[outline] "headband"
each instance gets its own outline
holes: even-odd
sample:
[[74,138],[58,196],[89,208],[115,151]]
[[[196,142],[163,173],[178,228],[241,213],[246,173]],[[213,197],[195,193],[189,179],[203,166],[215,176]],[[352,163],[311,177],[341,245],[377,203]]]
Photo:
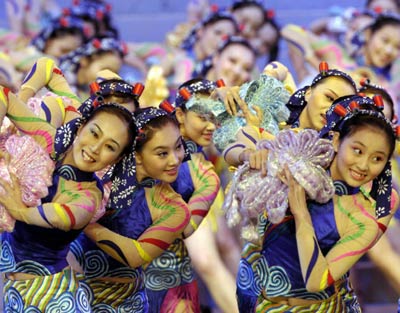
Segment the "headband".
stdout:
[[32,41],[32,45],[36,47],[39,51],[44,51],[46,44],[48,40],[56,31],[65,30],[65,31],[72,30],[77,30],[77,34],[82,35],[80,36],[86,37],[86,28],[84,27],[84,23],[82,19],[76,16],[71,15],[66,17],[65,15],[60,17],[50,20],[46,25],[40,32]]
[[64,73],[71,72],[76,73],[79,68],[81,59],[85,57],[91,56],[97,54],[101,52],[118,52],[122,57],[127,54],[127,47],[125,43],[113,37],[108,37],[98,38],[96,37],[91,40],[85,44],[79,47],[75,50],[60,58],[60,68]]

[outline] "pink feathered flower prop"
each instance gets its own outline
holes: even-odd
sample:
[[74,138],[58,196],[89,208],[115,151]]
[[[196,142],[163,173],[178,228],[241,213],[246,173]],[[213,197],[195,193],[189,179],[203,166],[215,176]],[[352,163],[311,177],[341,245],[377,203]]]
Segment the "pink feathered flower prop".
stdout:
[[[5,142],[4,147],[4,151],[10,155],[10,160],[8,166],[4,159],[0,160],[0,176],[10,182],[10,172],[15,174],[19,181],[22,195],[22,201],[28,206],[36,206],[41,203],[40,199],[48,195],[48,188],[52,183],[52,174],[54,170],[54,163],[46,152],[34,139],[29,136],[25,136],[11,135]],[[8,213],[2,205],[0,205],[0,232],[4,231],[11,232],[13,229],[15,221]],[[0,188],[0,193],[4,195],[4,189]]]
[[262,177],[259,170],[251,170],[247,162],[238,168],[233,178],[223,206],[227,216],[229,226],[234,226],[242,222],[242,238],[251,241],[257,241],[259,237],[257,225],[259,214],[266,212],[268,220],[273,223],[280,223],[285,216],[288,206],[288,187],[279,177],[286,165],[292,175],[305,190],[308,198],[323,204],[333,197],[335,189],[332,180],[326,171],[334,156],[334,151],[330,140],[319,138],[318,131],[307,129],[297,133],[292,130],[285,130],[278,133],[274,140],[265,140],[258,142],[257,149],[265,149],[269,150],[267,165],[267,177]]

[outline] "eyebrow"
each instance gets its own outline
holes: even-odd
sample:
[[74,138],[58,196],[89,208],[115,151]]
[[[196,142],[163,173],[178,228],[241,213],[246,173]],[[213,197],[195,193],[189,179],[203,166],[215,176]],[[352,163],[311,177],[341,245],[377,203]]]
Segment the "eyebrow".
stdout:
[[[384,156],[388,156],[386,155],[388,154],[383,151],[377,151],[375,152],[380,153],[384,155]],[[365,145],[359,141],[355,141],[355,143],[357,143],[364,147],[366,147],[366,145]]]
[[[170,147],[166,146],[158,146],[154,148],[153,151],[157,150],[158,149],[167,149]],[[181,139],[182,141],[182,136],[179,136],[175,143],[175,146]]]
[[[97,131],[101,132],[103,135],[104,133],[100,127],[95,123],[92,124],[99,130]],[[111,141],[115,143],[119,148],[120,146],[120,144],[115,140],[111,138],[110,139]]]
[[333,90],[329,88],[326,89],[333,93],[336,97],[338,96],[336,92]]

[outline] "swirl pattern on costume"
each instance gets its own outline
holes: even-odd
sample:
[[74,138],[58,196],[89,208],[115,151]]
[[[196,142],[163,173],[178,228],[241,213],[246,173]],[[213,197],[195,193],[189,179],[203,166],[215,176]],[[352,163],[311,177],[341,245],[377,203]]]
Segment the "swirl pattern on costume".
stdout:
[[118,313],[128,313],[132,312],[135,313],[139,313],[144,312],[145,304],[147,302],[143,293],[136,293],[131,297],[124,301],[124,302],[118,309]]
[[52,275],[51,271],[41,264],[37,262],[29,260],[25,260],[18,263],[15,269],[16,272],[20,272],[32,274],[32,275],[43,276]]
[[343,195],[349,194],[347,192],[347,187],[344,182],[340,181],[334,181],[334,185],[336,194]]
[[194,277],[193,267],[192,266],[191,261],[189,257],[185,257],[181,262],[180,270],[179,271],[181,275],[182,281],[185,282],[189,283],[189,282],[193,281]]
[[265,289],[267,294],[272,297],[287,294],[291,288],[290,280],[287,274],[283,268],[276,266],[269,267],[265,259],[266,258],[260,258],[259,262],[255,263],[255,270],[257,274],[260,278],[260,282],[263,282],[263,289]]
[[94,295],[89,285],[83,280],[82,279],[79,283],[79,296],[81,296],[80,293],[80,289],[83,292],[87,302],[88,302],[89,305],[91,305],[94,299]]
[[241,259],[239,264],[239,268],[237,276],[238,277],[237,282],[239,288],[242,289],[246,290],[253,289],[255,278],[253,270],[251,266],[246,260],[242,259]]
[[76,293],[76,297],[75,295],[76,300],[77,310],[82,313],[89,313],[91,312],[91,308],[86,289],[79,287]]
[[157,258],[152,261],[152,263],[151,267],[153,266],[157,267],[161,269],[175,268],[177,265],[177,261],[176,257],[173,252],[166,250],[168,251],[165,251]]
[[2,240],[0,250],[0,266],[1,272],[9,272],[13,270],[15,268],[16,264],[13,253],[12,254],[12,249],[8,241],[6,241]]
[[46,312],[76,312],[76,307],[74,297],[71,292],[64,292],[58,299],[54,299],[50,301],[46,308]]
[[23,310],[24,305],[23,300],[21,296],[18,291],[14,288],[9,288],[5,294],[4,295],[4,303],[6,304],[5,308],[5,312],[7,313],[16,312],[22,312]]
[[72,180],[76,181],[77,179],[75,172],[71,166],[67,165],[64,165],[57,169],[57,173],[61,176],[65,178],[65,179]]
[[146,288],[148,288],[155,291],[159,291],[179,286],[181,283],[181,278],[179,274],[174,270],[166,268],[162,269],[158,268],[148,268],[146,271],[146,281],[145,279]]
[[109,268],[107,260],[107,256],[101,251],[96,251],[89,251],[85,253],[85,261],[83,265],[84,267],[84,271],[87,278],[98,277],[102,277],[106,276],[107,272],[108,272]]

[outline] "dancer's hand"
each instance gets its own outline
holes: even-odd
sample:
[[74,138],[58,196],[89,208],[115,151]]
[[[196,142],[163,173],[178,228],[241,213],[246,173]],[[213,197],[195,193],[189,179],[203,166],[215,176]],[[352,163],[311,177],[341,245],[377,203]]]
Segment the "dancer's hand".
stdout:
[[306,196],[305,189],[298,183],[289,170],[286,165],[284,171],[284,176],[287,184],[289,188],[288,197],[288,202],[291,213],[296,217],[301,217],[305,215],[309,215],[306,200]]
[[225,106],[227,112],[231,115],[236,115],[240,106],[241,105],[245,104],[244,100],[240,98],[239,93],[239,87],[228,87],[224,86],[222,87],[216,88],[211,95],[211,98],[216,99],[221,99],[223,102]]
[[263,149],[252,152],[249,156],[249,162],[250,168],[254,169],[261,170],[261,176],[264,177],[267,175],[267,165],[268,155],[268,151],[269,150]]

